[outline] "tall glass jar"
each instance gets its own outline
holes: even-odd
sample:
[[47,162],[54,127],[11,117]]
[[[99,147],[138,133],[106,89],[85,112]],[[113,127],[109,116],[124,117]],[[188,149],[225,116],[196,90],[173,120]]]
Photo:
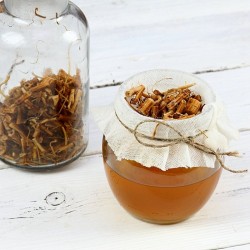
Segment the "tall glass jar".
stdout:
[[0,71],[0,158],[6,162],[21,167],[36,169],[58,167],[77,159],[87,146],[88,136],[88,110],[89,76],[89,31],[86,18],[80,9],[75,5],[67,0],[4,0],[0,5],[0,60],[1,64]]

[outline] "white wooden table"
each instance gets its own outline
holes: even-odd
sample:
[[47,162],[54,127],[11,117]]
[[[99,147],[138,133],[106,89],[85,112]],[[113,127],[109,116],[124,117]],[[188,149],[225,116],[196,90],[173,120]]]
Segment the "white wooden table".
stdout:
[[[90,118],[90,140],[88,148],[81,158],[67,167],[55,171],[38,173],[25,171],[10,167],[1,163],[0,168],[0,250],[42,250],[123,249],[129,250],[140,249],[156,250],[170,249],[250,249],[250,173],[237,175],[224,171],[214,195],[203,209],[190,219],[182,223],[169,226],[161,226],[144,223],[128,215],[120,206],[113,196],[106,180],[101,157],[101,140],[102,136],[94,122]],[[140,71],[156,68],[172,68],[195,73],[208,82],[224,102],[228,109],[231,119],[240,131],[240,140],[232,144],[244,155],[239,159],[228,159],[227,165],[237,168],[248,168],[250,160],[250,1],[242,0],[178,0],[174,1],[168,0],[75,0],[88,17],[91,30],[91,78],[90,107],[107,104],[112,102],[118,88],[117,83]]]

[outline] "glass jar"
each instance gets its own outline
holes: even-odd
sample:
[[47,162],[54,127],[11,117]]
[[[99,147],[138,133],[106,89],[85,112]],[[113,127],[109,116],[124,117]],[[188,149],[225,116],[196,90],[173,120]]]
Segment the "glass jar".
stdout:
[[86,148],[88,140],[88,110],[89,88],[89,31],[86,18],[80,9],[75,5],[67,0],[4,0],[0,5],[0,59],[1,63],[0,72],[0,157],[3,161],[20,167],[36,169],[58,167],[77,159]]
[[222,169],[217,163],[214,168],[202,167],[186,168],[182,167],[163,171],[154,167],[148,168],[143,166],[135,161],[125,160],[118,161],[114,153],[104,138],[102,147],[104,164],[107,178],[110,186],[114,194],[121,205],[124,208],[132,215],[144,221],[160,224],[170,224],[179,222],[188,218],[198,211],[207,201],[212,194],[218,182]]

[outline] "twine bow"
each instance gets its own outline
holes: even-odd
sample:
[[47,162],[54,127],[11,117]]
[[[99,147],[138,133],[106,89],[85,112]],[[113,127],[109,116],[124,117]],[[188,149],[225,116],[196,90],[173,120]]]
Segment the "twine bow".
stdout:
[[[127,125],[123,123],[115,111],[116,116],[119,121],[129,132],[133,133],[134,136],[137,141],[142,145],[147,147],[158,148],[162,148],[172,146],[176,144],[183,143],[185,143],[205,153],[210,154],[215,156],[222,168],[223,168],[228,171],[235,173],[243,173],[248,171],[246,169],[242,170],[234,170],[224,165],[224,163],[222,159],[223,156],[228,156],[239,157],[239,153],[235,151],[231,152],[217,152],[204,144],[199,143],[195,141],[196,138],[200,136],[206,134],[207,130],[201,132],[193,136],[190,136],[186,137],[179,131],[172,126],[168,124],[161,121],[147,120],[142,121],[136,125],[135,129],[130,129]],[[144,124],[146,124],[147,123],[155,123],[157,127],[160,125],[162,125],[172,130],[177,134],[180,136],[177,138],[169,139],[171,138],[158,138],[153,135],[152,136],[148,136],[139,132],[138,131],[139,127]],[[152,143],[147,143],[141,140],[141,138],[145,138],[151,141],[157,141],[164,142],[160,145],[156,145]]]

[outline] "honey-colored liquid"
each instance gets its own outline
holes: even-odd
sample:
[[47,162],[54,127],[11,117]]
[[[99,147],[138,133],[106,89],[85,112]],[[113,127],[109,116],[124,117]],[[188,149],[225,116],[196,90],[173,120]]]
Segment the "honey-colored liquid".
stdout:
[[166,224],[175,223],[186,219],[199,210],[207,201],[215,189],[221,173],[221,168],[209,168],[205,167],[187,168],[179,168],[163,171],[155,167],[147,168],[136,162],[124,160],[118,161],[104,138],[103,143],[103,156],[106,174],[111,188],[118,201],[131,214],[136,217],[149,222],[161,224]]

